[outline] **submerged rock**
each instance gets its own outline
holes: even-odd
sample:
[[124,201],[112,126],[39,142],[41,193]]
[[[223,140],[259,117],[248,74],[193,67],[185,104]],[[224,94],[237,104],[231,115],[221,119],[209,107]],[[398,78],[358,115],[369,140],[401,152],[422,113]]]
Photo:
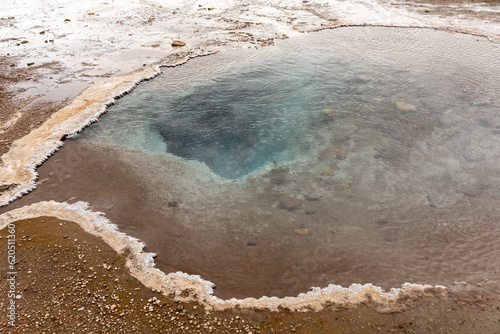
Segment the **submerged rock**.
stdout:
[[288,198],[281,200],[279,204],[279,208],[291,212],[296,210],[300,207],[302,203],[300,200],[293,198]]
[[400,102],[396,102],[396,104],[395,104],[398,109],[402,111],[415,111],[416,109],[416,107],[415,106],[403,101],[398,101]]
[[299,235],[308,235],[310,231],[309,229],[305,228],[305,226],[304,225],[300,225],[302,226],[299,229],[295,229],[294,232]]
[[484,190],[475,185],[466,185],[461,188],[460,191],[462,194],[468,197],[476,197],[481,195],[483,191]]
[[347,154],[343,149],[334,147],[335,146],[331,145],[320,152],[319,156],[319,160],[322,161],[327,161],[335,159],[341,159],[345,158]]

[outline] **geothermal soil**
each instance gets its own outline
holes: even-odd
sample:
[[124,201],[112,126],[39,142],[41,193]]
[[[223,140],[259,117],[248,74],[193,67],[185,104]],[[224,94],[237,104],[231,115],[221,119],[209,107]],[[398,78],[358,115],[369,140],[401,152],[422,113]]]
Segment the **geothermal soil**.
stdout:
[[[278,312],[239,310],[207,313],[202,306],[194,303],[181,303],[148,289],[131,276],[122,258],[101,240],[84,232],[77,224],[48,217],[16,221],[18,286],[16,327],[8,327],[4,311],[0,312],[1,322],[0,333],[109,333],[124,332],[155,333],[159,332],[174,333],[375,333],[500,333],[500,287],[498,283],[484,282],[471,286],[454,285],[445,294],[437,291],[409,300],[401,300],[401,309],[390,313],[380,313],[369,303],[347,309],[330,308],[320,312],[290,312],[284,309]],[[56,97],[44,100],[43,93],[25,87],[51,79],[56,87],[68,84],[64,77],[74,78],[74,73],[56,60],[32,64],[29,56],[3,54],[0,59],[0,156],[8,151],[12,143],[40,125],[52,114],[78,95],[85,86],[108,74],[95,72],[72,89],[68,86]],[[427,1],[416,4],[398,2],[393,6],[423,15],[435,15],[443,17],[464,16],[481,21],[499,22],[498,12],[476,11],[455,1]],[[8,302],[6,280],[1,280],[0,309],[5,310]],[[7,252],[0,251],[0,268],[2,277],[7,278]],[[334,25],[334,20],[323,16],[324,22],[309,27],[316,30],[327,23]],[[269,44],[268,36],[253,39],[260,45]],[[9,23],[13,19],[1,17],[0,27]],[[224,43],[215,39],[205,43],[215,45]],[[4,229],[0,233],[4,241],[8,232]],[[18,40],[19,47],[25,45],[23,40]],[[490,1],[491,6],[497,5],[499,1]],[[88,69],[95,65],[82,65]],[[8,205],[3,211],[10,210]],[[235,24],[245,25],[240,21]],[[5,242],[0,243],[5,248]]]
[[[401,308],[397,313],[377,313],[370,303],[351,309],[333,309],[317,312],[291,312],[284,309],[278,312],[235,310],[220,312],[206,312],[203,307],[194,303],[179,303],[157,292],[151,291],[130,275],[122,258],[100,239],[84,232],[77,224],[48,217],[16,221],[17,251],[18,314],[15,329],[8,327],[3,318],[0,332],[9,333],[220,333],[455,333],[498,333],[500,326],[500,286],[486,283],[474,287],[454,286],[445,294],[438,289],[412,300],[400,299]],[[0,270],[4,273],[8,272],[6,252],[0,254]],[[6,293],[0,298],[0,307],[4,310],[7,304]],[[7,283],[3,279],[0,288],[7,292]],[[5,229],[0,232],[3,241],[8,236]]]

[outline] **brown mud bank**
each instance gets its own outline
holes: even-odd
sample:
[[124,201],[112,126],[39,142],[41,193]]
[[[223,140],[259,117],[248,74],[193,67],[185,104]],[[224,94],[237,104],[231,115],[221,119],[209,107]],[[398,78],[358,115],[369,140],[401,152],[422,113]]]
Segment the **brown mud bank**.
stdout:
[[[240,332],[267,333],[466,333],[497,333],[500,329],[500,287],[497,283],[487,282],[472,286],[457,285],[445,291],[429,289],[425,294],[411,298],[401,297],[397,302],[402,306],[398,312],[382,313],[375,311],[376,302],[367,302],[352,308],[332,308],[317,312],[293,312],[283,309],[278,312],[233,309],[224,311],[206,312],[203,306],[196,303],[179,302],[145,287],[129,273],[123,258],[100,239],[87,233],[74,223],[49,217],[40,217],[15,222],[17,258],[17,319],[15,328],[9,327],[3,321],[0,330],[6,333],[31,333],[35,332],[66,333],[70,332],[83,333],[119,332],[126,333],[236,333]],[[7,272],[7,252],[0,252],[0,266],[4,279]],[[0,301],[2,308],[8,304],[7,294],[1,294]],[[7,236],[8,229],[2,229],[0,235],[4,241]],[[3,280],[1,287],[3,291],[7,291],[7,282]]]

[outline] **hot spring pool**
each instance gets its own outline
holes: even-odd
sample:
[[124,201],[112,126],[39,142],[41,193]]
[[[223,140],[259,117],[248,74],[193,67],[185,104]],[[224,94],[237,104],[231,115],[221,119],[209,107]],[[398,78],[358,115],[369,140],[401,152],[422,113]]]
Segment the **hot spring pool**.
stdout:
[[[500,218],[500,47],[476,36],[426,29],[412,29],[353,27],[313,33],[277,42],[275,46],[257,50],[236,50],[191,60],[183,66],[165,69],[159,77],[139,85],[132,93],[122,98],[98,122],[67,142],[63,150],[77,149],[87,151],[86,167],[78,169],[64,187],[78,192],[98,207],[100,200],[113,202],[105,213],[125,231],[144,240],[151,251],[159,252],[158,266],[166,272],[179,270],[199,275],[217,284],[216,295],[227,297],[298,294],[313,286],[370,282],[388,288],[405,282],[437,284],[500,278]],[[113,178],[132,187],[118,190],[109,185]],[[98,179],[103,170],[109,171],[105,181]]]

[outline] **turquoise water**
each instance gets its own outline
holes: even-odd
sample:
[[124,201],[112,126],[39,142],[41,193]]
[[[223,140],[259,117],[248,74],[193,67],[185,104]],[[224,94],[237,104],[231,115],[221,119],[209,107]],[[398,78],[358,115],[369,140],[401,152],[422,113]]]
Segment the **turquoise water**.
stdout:
[[361,123],[363,127],[386,133],[392,137],[403,136],[428,113],[439,113],[461,105],[462,86],[479,73],[468,72],[467,64],[447,63],[441,47],[433,40],[417,55],[406,47],[391,47],[404,36],[389,35],[381,45],[378,34],[370,44],[357,44],[356,38],[369,37],[370,32],[348,39],[343,34],[336,40],[330,38],[318,39],[305,44],[300,41],[284,42],[269,50],[255,50],[211,56],[211,60],[196,59],[178,68],[168,69],[158,78],[140,85],[130,96],[120,99],[100,123],[85,131],[82,137],[141,149],[150,152],[168,152],[183,158],[201,161],[215,173],[227,179],[238,179],[264,166],[281,161],[294,161],[328,145],[328,140],[322,132],[328,132],[332,125],[346,117]]

